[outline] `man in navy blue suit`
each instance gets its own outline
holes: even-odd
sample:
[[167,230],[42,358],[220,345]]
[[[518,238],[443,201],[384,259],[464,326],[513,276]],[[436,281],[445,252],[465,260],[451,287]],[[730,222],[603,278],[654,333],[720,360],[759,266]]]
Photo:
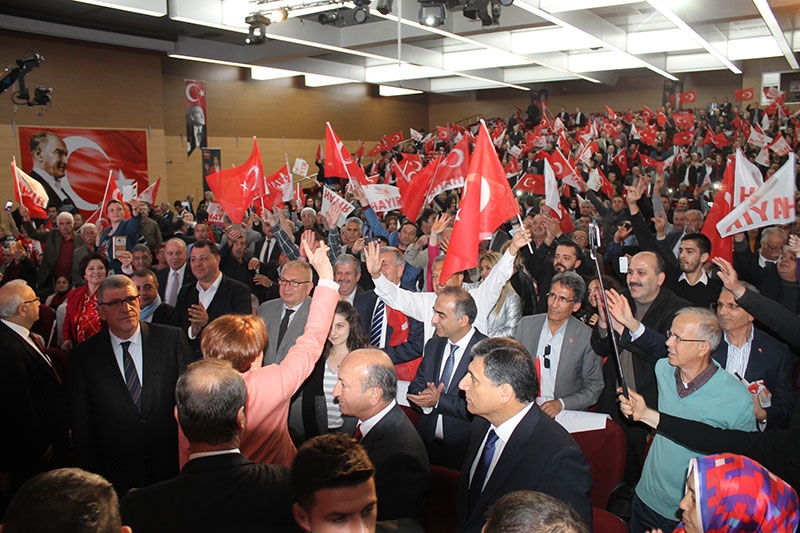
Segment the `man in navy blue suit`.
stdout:
[[503,495],[515,490],[531,490],[546,493],[572,506],[588,526],[592,523],[592,506],[589,496],[592,481],[588,463],[582,451],[563,427],[541,411],[535,403],[538,389],[538,381],[532,357],[521,343],[511,339],[490,338],[477,343],[472,350],[473,358],[466,375],[458,385],[464,391],[469,412],[476,415],[472,425],[467,457],[461,472],[457,508],[458,532],[479,533],[484,523],[486,509]]
[[471,358],[472,347],[486,336],[474,328],[473,324],[477,311],[475,302],[468,292],[460,287],[445,287],[436,298],[433,321],[436,335],[426,343],[422,362],[408,391],[408,400],[422,410],[418,429],[426,446],[431,463],[460,470],[465,457],[472,418],[468,411],[464,394],[457,385],[466,374]]

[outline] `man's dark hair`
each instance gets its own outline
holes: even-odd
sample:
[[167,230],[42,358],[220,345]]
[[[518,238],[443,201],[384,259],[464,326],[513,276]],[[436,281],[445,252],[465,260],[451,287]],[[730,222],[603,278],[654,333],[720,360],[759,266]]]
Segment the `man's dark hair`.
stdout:
[[421,228],[421,223],[428,220],[429,219],[431,215],[435,215],[436,213],[433,209],[429,208],[425,208],[418,217],[417,220],[417,226]]
[[171,225],[173,231],[182,231],[182,232],[186,230],[186,224],[182,217],[177,216],[173,218]]
[[243,379],[227,360],[215,359],[205,359],[191,364],[178,380],[175,391],[178,419],[184,434],[190,442],[216,445],[232,442],[240,430],[237,418],[239,410],[245,406],[247,395],[246,387]]
[[374,476],[374,468],[364,448],[350,437],[341,433],[331,433],[312,438],[299,447],[291,469],[292,486],[295,498],[300,506],[308,510],[314,503],[315,493],[320,490],[358,485],[367,481]]
[[101,476],[76,468],[64,468],[40,474],[24,483],[11,501],[4,516],[3,533],[118,533],[122,526],[117,495],[112,485]]
[[461,287],[447,286],[440,291],[439,296],[452,296],[455,300],[455,314],[456,320],[462,316],[467,316],[471,325],[474,321],[477,315],[477,307],[473,298],[468,291]]
[[578,244],[571,240],[565,240],[557,243],[557,247],[563,246],[567,247],[572,248],[573,252],[578,260],[582,261],[584,260],[584,256],[581,248]]
[[219,250],[216,245],[210,241],[196,241],[193,246],[191,250],[207,248],[211,254],[215,256],[219,256],[220,254]]
[[636,255],[642,254],[646,254],[647,256],[652,257],[656,260],[656,274],[665,273],[666,269],[666,264],[661,254],[656,252],[648,251],[639,251]]
[[131,249],[131,253],[144,252],[145,252],[152,257],[152,253],[147,245],[142,243],[136,243]]
[[527,404],[535,401],[538,394],[539,384],[532,357],[525,347],[516,340],[501,337],[484,339],[475,344],[472,350],[473,359],[479,357],[483,358],[484,366],[484,373],[494,386],[509,384],[512,388],[518,401]]
[[522,490],[507,493],[499,499],[487,510],[486,515],[487,520],[484,533],[588,533],[588,529],[574,509],[567,504],[549,495],[533,491]]
[[582,277],[575,272],[567,271],[556,274],[551,281],[551,287],[558,283],[571,290],[573,294],[573,303],[582,303],[586,294],[586,284]]
[[701,254],[706,253],[711,254],[712,244],[710,240],[705,234],[699,233],[687,234],[682,237],[681,242],[688,241],[694,241],[699,249]]

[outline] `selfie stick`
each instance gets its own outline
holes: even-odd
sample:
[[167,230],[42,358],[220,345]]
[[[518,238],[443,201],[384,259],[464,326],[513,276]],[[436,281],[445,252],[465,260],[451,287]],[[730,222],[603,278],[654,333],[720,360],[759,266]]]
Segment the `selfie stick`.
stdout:
[[602,277],[602,272],[598,257],[598,251],[601,242],[600,237],[600,230],[598,225],[590,222],[589,228],[590,254],[594,262],[596,269],[600,286],[604,310],[598,312],[605,312],[607,324],[608,332],[612,342],[619,381],[625,398],[629,400],[629,394],[627,384],[623,374],[620,357],[620,352],[618,342],[613,330],[612,323],[612,319],[609,311],[608,302]]

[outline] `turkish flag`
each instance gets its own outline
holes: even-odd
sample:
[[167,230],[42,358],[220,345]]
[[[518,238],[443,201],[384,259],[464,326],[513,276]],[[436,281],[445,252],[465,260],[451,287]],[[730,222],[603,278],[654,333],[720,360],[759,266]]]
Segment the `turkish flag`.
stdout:
[[326,122],[326,129],[325,156],[324,172],[326,177],[331,177],[346,178],[362,185],[366,185],[370,184],[366,177],[363,168],[355,161],[334,131],[329,122]]
[[694,127],[696,119],[693,113],[683,112],[685,113],[673,113],[673,119],[675,124],[678,128],[687,129]]
[[12,174],[15,197],[16,201],[27,208],[32,219],[46,219],[47,215],[46,208],[49,201],[49,197],[42,184],[37,181],[17,167],[15,159],[12,157]]
[[601,179],[601,190],[609,199],[613,198],[615,194],[615,190],[613,185],[608,179],[600,168],[596,168],[597,171]]
[[317,150],[316,148],[315,161],[317,162],[321,161],[321,160],[323,156],[322,151],[321,144],[318,143]]
[[506,173],[506,177],[510,179],[511,178],[516,177],[520,170],[519,159],[511,157],[508,162],[504,169]]
[[592,141],[584,146],[582,146],[578,154],[578,159],[588,165],[593,155],[594,154],[599,151],[599,147],[596,141]]
[[673,144],[677,145],[684,146],[692,144],[694,137],[694,132],[688,131],[684,132],[680,132],[675,134],[673,138]]
[[391,134],[385,136],[382,141],[387,151],[392,149],[395,146],[403,141],[403,134],[401,130],[399,130]]
[[552,216],[558,218],[561,231],[565,233],[571,233],[575,229],[571,218],[561,202],[558,190],[558,185],[553,170],[547,161],[545,161],[544,171],[545,193],[545,204],[552,211]]
[[571,174],[575,173],[575,170],[560,150],[557,147],[554,152],[547,157],[554,174],[557,178],[562,179]]
[[605,107],[608,117],[612,120],[616,120],[617,118],[617,116],[615,112],[607,105]]
[[562,152],[569,153],[571,149],[571,146],[562,130],[558,134],[558,145]]
[[748,88],[744,89],[734,90],[734,96],[736,101],[741,102],[752,100],[754,99],[754,88]]
[[398,177],[398,182],[405,179],[408,183],[403,187],[398,187],[401,191],[401,199],[400,197],[401,210],[410,220],[416,221],[425,202],[426,194],[429,189],[437,170],[443,159],[442,155],[437,157],[408,179],[406,179],[401,168],[394,162],[395,168],[400,174]]
[[630,107],[629,107],[625,113],[624,118],[623,116],[623,121],[629,124],[633,124],[634,115]]
[[480,241],[489,238],[500,225],[519,214],[519,207],[505,176],[505,172],[494,148],[484,122],[482,120],[476,143],[475,151],[471,159],[460,206],[456,216],[450,241],[440,276],[440,283],[446,282],[453,274],[477,266]]
[[207,182],[217,201],[222,207],[227,215],[234,224],[238,224],[242,222],[245,210],[251,206],[254,198],[266,194],[266,186],[263,171],[263,167],[257,142],[254,136],[253,141],[253,148],[249,157],[242,165],[211,174],[206,178]]
[[532,194],[545,195],[544,175],[541,174],[525,173],[515,186],[514,189],[521,190]]
[[620,178],[626,176],[629,168],[629,162],[626,154],[624,150],[620,150],[617,154],[613,159],[613,161],[617,166],[620,170],[621,175]]
[[603,125],[603,128],[605,132],[608,136],[613,138],[617,136],[617,131],[615,126],[611,123],[606,121]]
[[687,91],[679,94],[679,100],[681,104],[695,103],[697,98],[696,94],[696,90],[692,89],[694,90]]
[[732,236],[722,238],[717,227],[717,223],[730,213],[733,207],[734,203],[733,197],[735,169],[735,158],[729,155],[722,182],[714,198],[714,202],[708,214],[701,233],[707,236],[711,241],[712,245],[710,259],[716,257],[721,257],[732,263],[732,253],[733,249]]
[[460,125],[456,124],[452,124],[449,126],[450,132],[450,138],[454,140],[462,133],[462,128]]
[[653,118],[654,114],[653,110],[651,109],[647,106],[643,106],[642,115],[643,119],[646,124],[649,124],[650,120]]
[[663,128],[666,123],[668,119],[668,118],[664,112],[660,109],[659,110],[657,116],[657,123],[659,127]]
[[405,194],[405,191],[408,185],[411,184],[416,174],[424,168],[419,154],[415,153],[404,153],[401,161],[392,160],[395,166],[400,168],[396,173],[396,185],[400,191],[401,195]]
[[656,145],[656,133],[649,129],[640,129],[638,131],[640,139],[645,145],[652,147]]
[[469,168],[471,158],[469,148],[469,137],[465,135],[461,139],[445,158],[438,168],[428,189],[426,195],[426,202],[432,201],[434,197],[444,191],[462,187],[464,184]]
[[355,153],[355,158],[359,159],[363,158],[365,151],[365,141],[360,139],[360,143],[358,148]]
[[491,136],[492,136],[493,144],[498,147],[501,145],[506,131],[506,127],[502,122],[498,122],[492,131]]
[[646,167],[657,168],[656,163],[658,162],[653,158],[648,156],[640,153],[639,155],[639,159],[642,165]]
[[450,141],[450,130],[446,127],[436,126],[436,136],[439,141]]

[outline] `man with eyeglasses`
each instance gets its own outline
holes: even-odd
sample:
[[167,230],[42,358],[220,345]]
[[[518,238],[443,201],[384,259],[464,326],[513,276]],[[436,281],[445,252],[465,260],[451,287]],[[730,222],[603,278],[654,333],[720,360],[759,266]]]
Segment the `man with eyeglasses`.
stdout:
[[0,441],[0,521],[3,514],[4,506],[19,487],[29,478],[38,473],[68,465],[70,451],[69,432],[70,427],[66,391],[62,382],[63,369],[57,367],[44,349],[43,339],[29,330],[39,318],[40,302],[32,288],[23,280],[17,278],[0,287],[0,344],[2,351],[0,358],[0,426],[5,436]]
[[98,289],[98,311],[107,327],[75,348],[70,355],[70,407],[73,425],[72,434],[77,466],[102,475],[112,483],[120,496],[132,487],[142,487],[175,476],[178,471],[178,443],[177,426],[174,416],[174,394],[176,382],[192,354],[185,336],[175,327],[141,322],[139,293],[133,281],[125,275],[113,275],[104,280]]
[[564,271],[553,276],[549,293],[545,296],[547,303],[547,312],[521,318],[515,338],[526,347],[533,357],[540,385],[537,403],[546,414],[553,418],[564,409],[573,410],[584,410],[595,404],[603,389],[604,384],[600,357],[593,351],[590,342],[592,329],[571,315],[579,310],[586,292],[586,285],[580,275],[574,272]]
[[[710,356],[720,343],[723,331],[717,318],[710,310],[694,307],[679,310],[665,336],[647,327],[636,328],[636,345],[660,358],[654,365],[658,389],[658,410],[671,415],[706,423],[719,428],[752,431],[756,429],[752,397],[745,386],[734,376],[723,370]],[[676,512],[684,491],[684,481],[689,460],[699,454],[661,435],[656,435],[645,461],[641,479],[637,485],[632,510],[631,533],[639,533],[653,529],[672,530],[677,525]],[[617,294],[609,294],[609,306],[614,318],[632,325],[630,307],[624,297]]]
[[298,260],[288,262],[282,269],[278,282],[280,298],[267,301],[260,305],[258,314],[266,324],[268,333],[268,341],[262,365],[279,364],[286,356],[288,351],[303,332],[307,321],[311,299],[309,295],[313,288],[311,268],[304,262]]

